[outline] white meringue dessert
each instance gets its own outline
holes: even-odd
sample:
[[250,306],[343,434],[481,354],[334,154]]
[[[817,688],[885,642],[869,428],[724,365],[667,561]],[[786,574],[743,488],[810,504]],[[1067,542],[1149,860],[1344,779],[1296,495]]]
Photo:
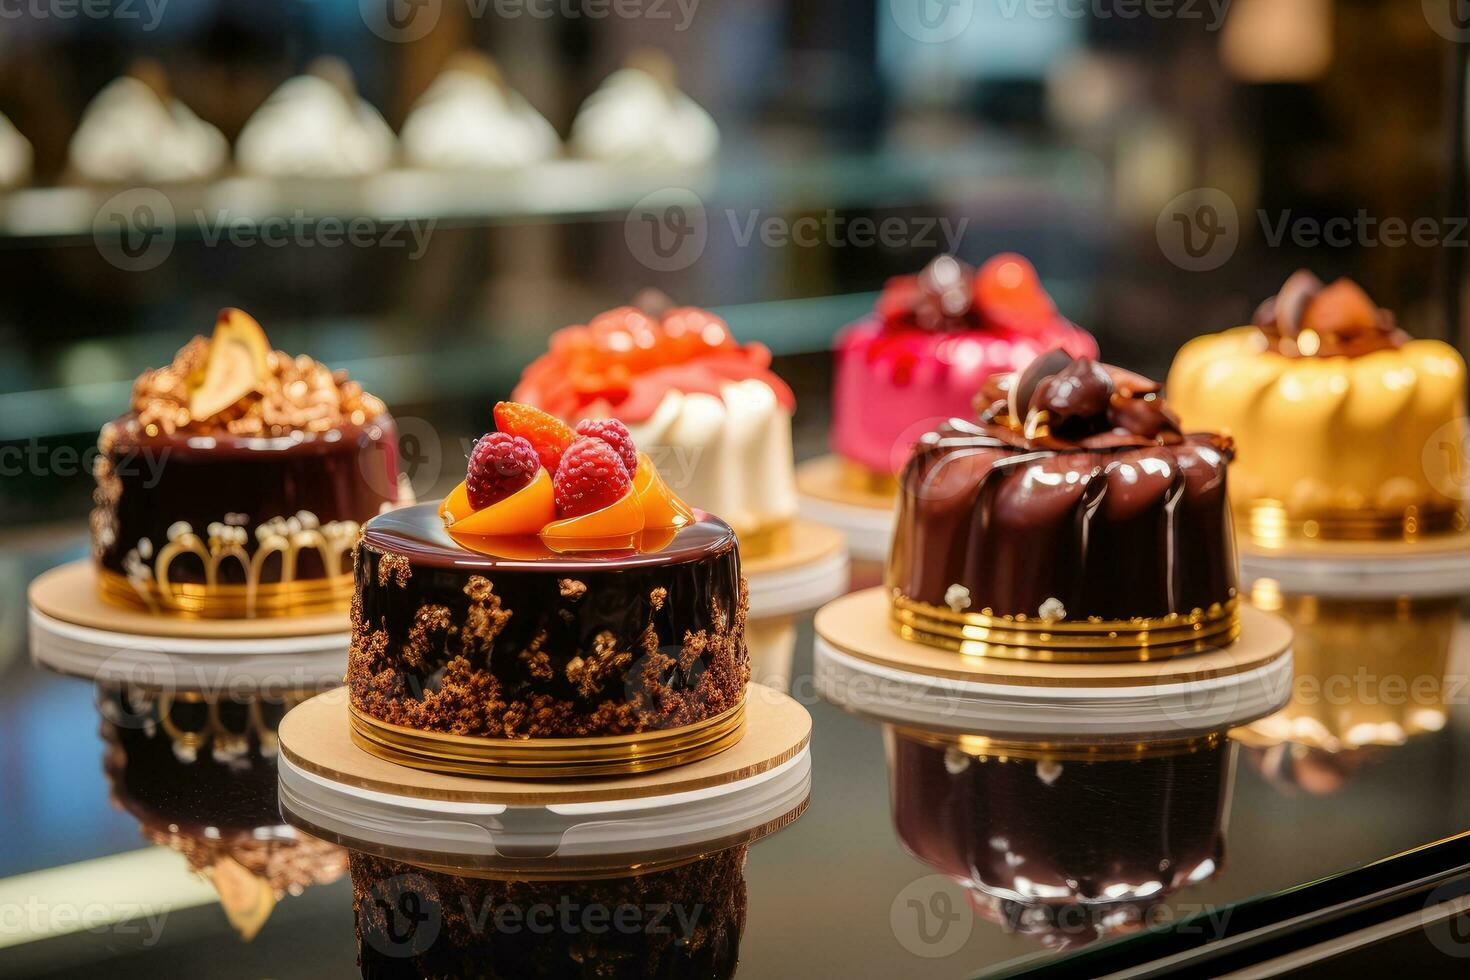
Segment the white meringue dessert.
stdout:
[[246,123],[236,143],[236,160],[242,170],[253,175],[280,178],[355,177],[378,173],[391,165],[397,148],[394,133],[378,110],[357,94],[350,70],[338,59],[318,59],[304,75],[291,78],[276,89]]
[[672,67],[665,56],[644,54],[608,77],[581,107],[573,123],[571,143],[578,156],[622,164],[669,164],[689,166],[705,163],[714,157],[719,144],[719,131],[711,115],[676,87]]
[[209,178],[219,172],[228,159],[228,145],[222,133],[170,95],[160,66],[143,62],[105,87],[88,105],[70,142],[69,155],[72,168],[84,180],[102,183],[131,181],[172,182]]
[[528,101],[508,86],[492,61],[475,52],[458,55],[415,103],[406,120],[401,135],[406,161],[411,165],[427,169],[469,171],[514,169],[556,157],[560,151],[561,141],[555,129]]

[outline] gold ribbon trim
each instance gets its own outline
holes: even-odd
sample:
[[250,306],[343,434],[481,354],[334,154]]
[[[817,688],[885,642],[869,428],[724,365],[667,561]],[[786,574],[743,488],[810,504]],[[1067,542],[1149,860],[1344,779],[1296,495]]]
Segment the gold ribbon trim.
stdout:
[[982,613],[958,612],[895,595],[891,615],[896,631],[905,639],[968,655],[1014,660],[1059,663],[1093,663],[1153,661],[1227,645],[1239,636],[1238,599],[1186,614],[1115,621],[1094,620],[1050,621],[1026,617],[1000,617]]
[[1412,505],[1399,512],[1387,513],[1365,510],[1359,512],[1339,511],[1307,519],[1291,516],[1282,502],[1262,498],[1236,509],[1236,523],[1253,543],[1265,549],[1280,547],[1287,542],[1307,540],[1382,541],[1413,541],[1426,536],[1463,531],[1467,525],[1465,514],[1457,508],[1428,509]]
[[744,733],[745,703],[743,696],[739,705],[704,721],[674,729],[604,737],[504,739],[454,735],[414,729],[381,721],[350,707],[351,734],[355,744],[371,754],[393,763],[442,774],[486,777],[549,778],[630,775],[681,765],[709,757],[737,743]]
[[1015,759],[1031,761],[1052,760],[1067,762],[1135,761],[1142,759],[1176,757],[1216,748],[1227,739],[1223,731],[1185,738],[1142,742],[1033,741],[993,738],[985,735],[928,731],[895,725],[895,734],[904,739],[942,750],[954,749],[967,756],[982,759]]
[[136,582],[116,572],[98,568],[100,594],[105,601],[124,607],[142,609],[180,618],[220,619],[275,618],[343,612],[349,608],[354,588],[353,574],[348,573],[331,577],[256,585],[234,584],[171,583],[166,591],[152,581]]

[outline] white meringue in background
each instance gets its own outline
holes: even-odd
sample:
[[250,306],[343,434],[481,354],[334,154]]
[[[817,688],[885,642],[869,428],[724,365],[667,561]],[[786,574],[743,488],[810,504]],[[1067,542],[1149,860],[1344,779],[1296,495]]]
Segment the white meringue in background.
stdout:
[[228,157],[228,143],[216,127],[200,119],[178,100],[161,93],[159,89],[132,75],[124,75],[107,86],[87,105],[68,149],[72,166],[86,180],[100,182],[137,181],[178,181],[205,178],[218,173]]
[[611,162],[691,165],[706,162],[716,154],[720,136],[711,115],[666,80],[635,66],[616,70],[582,105],[573,123],[571,143],[579,155]]
[[242,130],[236,144],[236,159],[242,170],[262,177],[351,177],[378,173],[393,163],[396,137],[380,113],[354,92],[346,66],[335,62],[314,67],[312,72],[286,80],[255,112]]
[[407,161],[418,167],[446,170],[491,170],[521,167],[558,156],[561,142],[553,126],[520,95],[498,81],[498,74],[452,66],[441,73],[415,104],[405,122],[401,136]]
[[27,182],[31,175],[33,159],[33,151],[31,143],[26,139],[6,116],[0,113],[0,188],[12,188]]

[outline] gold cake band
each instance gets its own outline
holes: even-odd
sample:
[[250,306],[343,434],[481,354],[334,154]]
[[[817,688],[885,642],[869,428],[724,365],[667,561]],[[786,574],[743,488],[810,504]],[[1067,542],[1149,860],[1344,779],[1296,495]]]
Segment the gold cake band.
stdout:
[[894,595],[891,619],[902,638],[968,655],[1014,660],[1059,663],[1118,663],[1160,660],[1210,647],[1225,647],[1239,635],[1238,598],[1186,614],[1112,621],[1094,619],[1049,621],[1038,618],[996,616],[981,612],[959,612]]
[[956,750],[966,756],[985,759],[1051,760],[1081,762],[1130,761],[1181,756],[1219,747],[1226,739],[1225,732],[1215,732],[1202,735],[1143,742],[1062,740],[1038,741],[996,738],[979,734],[932,731],[894,725],[894,732],[904,739],[943,750]]
[[354,588],[354,575],[349,573],[328,577],[256,585],[234,584],[171,583],[166,591],[152,581],[137,582],[111,570],[98,568],[101,598],[116,605],[153,611],[180,618],[223,619],[292,617],[344,611],[349,608]]
[[841,481],[844,487],[852,491],[869,495],[896,496],[899,490],[898,478],[892,474],[875,471],[862,464],[842,457],[841,461]]
[[1235,515],[1237,525],[1248,539],[1263,548],[1276,547],[1290,541],[1314,540],[1379,541],[1413,541],[1425,536],[1463,531],[1467,525],[1465,513],[1454,506],[1437,508],[1410,506],[1392,513],[1368,510],[1328,512],[1309,519],[1291,515],[1283,503],[1269,499],[1259,499],[1237,507]]
[[742,559],[760,558],[783,551],[790,545],[792,534],[792,520],[781,520],[758,525],[752,528],[734,527]]
[[488,777],[533,778],[631,775],[681,765],[710,757],[737,743],[744,733],[745,696],[737,706],[701,722],[673,729],[602,737],[513,739],[464,736],[414,729],[381,721],[350,706],[351,734],[355,745],[385,761],[442,774]]

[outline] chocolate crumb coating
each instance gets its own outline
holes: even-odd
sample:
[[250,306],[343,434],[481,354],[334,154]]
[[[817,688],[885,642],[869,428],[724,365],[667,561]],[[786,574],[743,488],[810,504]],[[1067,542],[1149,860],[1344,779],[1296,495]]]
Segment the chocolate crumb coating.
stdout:
[[360,968],[364,978],[470,977],[527,980],[534,978],[644,978],[722,978],[734,975],[748,908],[743,873],[746,847],[735,847],[668,869],[593,880],[509,881],[457,876],[355,852],[351,853],[351,872]]
[[592,553],[528,560],[501,559],[461,548],[445,532],[433,505],[418,505],[370,521],[357,550],[348,675],[352,704],[361,712],[385,722],[423,730],[491,738],[584,737],[667,729],[704,721],[738,705],[750,676],[745,636],[748,600],[734,537],[727,525],[707,517],[680,531],[668,548],[655,553]]

